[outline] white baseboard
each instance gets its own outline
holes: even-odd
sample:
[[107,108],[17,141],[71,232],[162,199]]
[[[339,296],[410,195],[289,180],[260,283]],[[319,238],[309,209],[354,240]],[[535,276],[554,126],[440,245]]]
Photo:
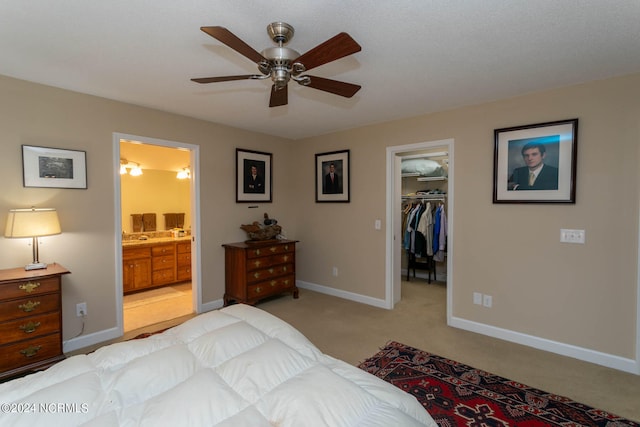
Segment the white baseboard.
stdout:
[[[76,350],[94,345],[118,338],[122,337],[123,335],[117,327],[115,327],[93,333],[76,337],[63,342],[63,353],[67,353]],[[219,299],[201,305],[201,309],[200,313],[202,313],[217,309],[222,308],[223,304],[223,300]]]
[[76,337],[63,342],[63,353],[65,353],[97,344],[121,337],[122,334],[118,328],[115,327],[89,334]]
[[296,285],[300,288],[307,289],[321,293],[357,302],[366,304],[380,308],[387,308],[387,304],[385,300],[362,295],[325,286],[303,281],[297,280]]
[[454,327],[507,341],[524,345],[538,349],[573,358],[607,367],[635,374],[640,374],[640,368],[636,360],[626,358],[572,345],[525,334],[484,324],[479,323],[456,317],[451,317],[448,322],[448,325]]
[[[565,356],[634,374],[640,374],[640,366],[636,360],[622,357],[572,345],[525,334],[484,324],[479,323],[456,317],[450,317],[448,325],[454,327],[492,337]],[[385,300],[366,296],[299,280],[296,282],[298,287],[381,308],[387,308]]]

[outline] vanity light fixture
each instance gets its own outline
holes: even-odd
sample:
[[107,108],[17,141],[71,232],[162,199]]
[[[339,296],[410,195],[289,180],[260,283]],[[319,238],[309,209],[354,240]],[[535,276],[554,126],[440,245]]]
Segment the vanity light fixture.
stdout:
[[61,234],[61,228],[56,210],[52,208],[37,208],[33,207],[29,209],[9,209],[4,236],[7,238],[32,238],[33,262],[25,266],[25,270],[45,269],[48,265],[39,261],[39,255],[38,238],[40,237]]
[[176,177],[178,178],[176,179],[189,179],[190,177],[190,169],[189,167],[185,167],[177,173]]
[[120,160],[120,173],[121,175],[129,173],[132,176],[139,176],[143,174],[142,170],[139,163],[134,162],[130,162],[126,159],[122,158]]

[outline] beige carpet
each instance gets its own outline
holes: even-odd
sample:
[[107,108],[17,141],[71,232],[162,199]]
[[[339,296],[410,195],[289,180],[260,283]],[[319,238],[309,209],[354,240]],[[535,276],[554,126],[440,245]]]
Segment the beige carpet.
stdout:
[[177,285],[164,287],[128,295],[125,295],[123,299],[124,331],[127,332],[150,325],[177,318],[193,313],[192,302],[191,283]]

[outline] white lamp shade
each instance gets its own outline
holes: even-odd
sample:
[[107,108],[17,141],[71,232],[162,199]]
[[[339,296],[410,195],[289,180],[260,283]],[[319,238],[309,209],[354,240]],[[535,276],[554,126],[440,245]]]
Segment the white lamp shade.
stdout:
[[61,233],[61,228],[56,210],[52,208],[41,208],[39,209],[34,208],[30,209],[13,209],[9,210],[4,236],[8,238],[18,238],[35,237],[55,235]]

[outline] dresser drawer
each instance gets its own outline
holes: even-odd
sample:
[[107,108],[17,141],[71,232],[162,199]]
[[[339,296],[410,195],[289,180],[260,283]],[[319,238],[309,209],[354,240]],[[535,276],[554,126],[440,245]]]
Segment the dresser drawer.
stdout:
[[282,264],[280,265],[275,265],[268,268],[250,271],[247,272],[247,282],[252,283],[260,281],[287,274],[290,274],[294,272],[294,264]]
[[294,254],[290,252],[286,252],[280,254],[268,256],[264,257],[254,258],[247,260],[247,270],[249,271],[258,269],[262,269],[266,268],[280,264],[290,263],[294,262]]
[[157,285],[171,283],[176,281],[175,269],[169,268],[170,269],[154,270],[152,273],[152,281],[153,285]]
[[177,243],[176,245],[177,251],[179,254],[182,253],[190,253],[191,251],[191,242],[185,242],[183,243]]
[[17,343],[5,345],[0,347],[0,370],[6,371],[59,356],[62,354],[61,341],[61,333],[56,333],[49,335],[35,338]]
[[174,255],[168,255],[164,256],[156,256],[152,258],[152,270],[156,271],[162,269],[173,268],[175,264],[176,260]]
[[59,314],[60,313],[55,312],[51,313],[5,322],[0,324],[0,335],[4,343],[19,341],[53,333],[60,332],[61,328]]
[[180,281],[190,280],[191,278],[191,267],[190,265],[188,266],[181,266],[177,268],[177,280]]
[[58,292],[60,289],[60,280],[56,277],[51,277],[47,278],[16,281],[0,285],[0,292],[3,300],[37,295],[54,292]]
[[278,294],[284,291],[293,289],[293,285],[295,284],[295,279],[293,275],[289,276],[286,276],[274,278],[270,280],[250,285],[247,286],[247,298],[251,300],[252,299],[263,298],[269,296]]
[[182,266],[190,266],[191,264],[191,256],[190,252],[188,253],[181,253],[179,252],[177,256],[177,264],[179,267]]
[[295,248],[295,244],[291,243],[292,244],[277,244],[258,247],[251,247],[247,249],[246,254],[249,259],[258,257],[262,257],[287,252],[293,252]]
[[123,260],[128,260],[142,258],[147,258],[151,256],[151,248],[147,247],[134,247],[130,248],[123,248],[122,254]]
[[60,294],[50,294],[46,295],[36,296],[7,301],[0,302],[0,322],[22,318],[44,313],[60,310]]
[[175,253],[175,245],[173,244],[167,244],[165,245],[158,245],[154,246],[151,248],[152,256],[154,257],[168,255],[174,255]]

